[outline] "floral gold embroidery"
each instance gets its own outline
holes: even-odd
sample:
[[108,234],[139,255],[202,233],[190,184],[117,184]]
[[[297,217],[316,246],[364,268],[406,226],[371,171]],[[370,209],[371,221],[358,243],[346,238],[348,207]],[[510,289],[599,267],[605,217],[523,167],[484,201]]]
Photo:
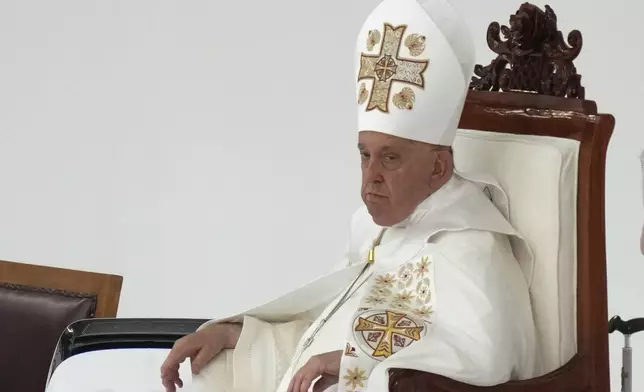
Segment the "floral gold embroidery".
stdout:
[[381,305],[386,303],[387,302],[385,298],[371,295],[365,299],[366,303],[373,305]]
[[[408,306],[410,305],[412,300],[415,296],[409,291],[405,291],[395,294],[393,301],[394,306],[397,304]],[[397,306],[400,307],[402,306]]]
[[356,367],[353,369],[347,369],[347,374],[343,377],[346,382],[345,386],[350,386],[353,390],[359,387],[362,388],[364,387],[364,381],[368,380],[365,374],[365,370]]
[[388,273],[385,275],[380,275],[376,277],[376,284],[384,287],[391,288],[393,287],[393,285],[396,281],[396,279],[394,275]]
[[413,283],[413,269],[412,271],[413,265],[407,264],[403,265],[400,269],[398,273],[398,283],[399,281],[398,287],[402,289],[406,288],[407,287]]
[[392,294],[391,290],[387,287],[375,285],[372,289],[371,293],[373,296],[380,297],[386,297],[391,295]]
[[430,284],[430,280],[427,278],[418,282],[416,289],[416,293],[418,297],[418,299],[421,304],[426,303],[430,300],[431,295]]
[[410,304],[402,301],[393,301],[391,304],[391,308],[394,309],[402,311],[409,311],[410,309]]
[[365,103],[368,98],[369,94],[367,89],[365,83],[361,83],[359,91],[358,104],[363,105],[361,104]]
[[425,276],[428,272],[430,262],[429,261],[429,257],[427,256],[423,256],[420,261],[416,264],[416,268],[414,272],[416,273],[417,278],[421,278]]
[[372,51],[374,49],[375,45],[379,43],[381,38],[381,33],[377,30],[376,29],[368,31],[367,46],[368,51]]
[[401,91],[393,96],[392,101],[397,108],[410,110],[414,108],[413,107],[415,102],[415,94],[413,90],[408,87],[404,87]]
[[410,34],[405,40],[404,45],[409,49],[410,55],[415,57],[420,55],[425,49],[425,45],[426,37],[422,35],[418,34]]
[[422,318],[426,318],[430,316],[433,312],[431,307],[424,306],[416,309],[412,312],[416,315]]

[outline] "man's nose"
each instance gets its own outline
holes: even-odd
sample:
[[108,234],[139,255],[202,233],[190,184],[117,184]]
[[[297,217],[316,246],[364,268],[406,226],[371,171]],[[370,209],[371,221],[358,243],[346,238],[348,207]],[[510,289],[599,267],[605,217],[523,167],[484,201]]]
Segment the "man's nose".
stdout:
[[370,160],[366,165],[364,172],[364,178],[367,183],[376,182],[381,182],[382,178],[381,165],[375,160]]

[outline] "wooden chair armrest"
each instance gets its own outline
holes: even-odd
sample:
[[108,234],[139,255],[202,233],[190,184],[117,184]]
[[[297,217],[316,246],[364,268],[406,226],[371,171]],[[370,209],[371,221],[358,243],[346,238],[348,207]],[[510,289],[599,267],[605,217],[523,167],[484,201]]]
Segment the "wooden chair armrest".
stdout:
[[479,391],[478,387],[473,386],[455,381],[446,377],[430,373],[415,370],[403,369],[390,369],[389,392],[452,392],[456,391],[461,392]]
[[590,380],[584,372],[582,360],[578,355],[570,360],[567,364],[552,372],[537,378],[520,381],[511,381],[503,384],[487,387],[480,387],[459,382],[440,375],[415,370],[403,369],[390,369],[389,392],[396,392],[586,392],[590,391]]

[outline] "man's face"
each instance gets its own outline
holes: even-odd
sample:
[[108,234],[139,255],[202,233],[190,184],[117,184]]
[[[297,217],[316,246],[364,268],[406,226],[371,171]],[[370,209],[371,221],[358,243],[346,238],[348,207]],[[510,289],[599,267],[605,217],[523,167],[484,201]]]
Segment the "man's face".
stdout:
[[392,226],[406,219],[420,203],[444,183],[447,172],[451,175],[451,155],[448,149],[416,142],[377,132],[363,131],[359,133],[358,147],[361,155],[362,178],[361,195],[375,223],[381,226]]

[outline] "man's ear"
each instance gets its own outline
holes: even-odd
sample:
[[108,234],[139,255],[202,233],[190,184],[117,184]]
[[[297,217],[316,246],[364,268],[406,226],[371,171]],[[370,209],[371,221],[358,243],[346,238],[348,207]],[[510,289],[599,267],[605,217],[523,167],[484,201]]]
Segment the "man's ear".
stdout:
[[441,150],[436,152],[430,182],[432,186],[436,186],[440,187],[450,179],[453,171],[453,163],[452,154],[447,150]]

